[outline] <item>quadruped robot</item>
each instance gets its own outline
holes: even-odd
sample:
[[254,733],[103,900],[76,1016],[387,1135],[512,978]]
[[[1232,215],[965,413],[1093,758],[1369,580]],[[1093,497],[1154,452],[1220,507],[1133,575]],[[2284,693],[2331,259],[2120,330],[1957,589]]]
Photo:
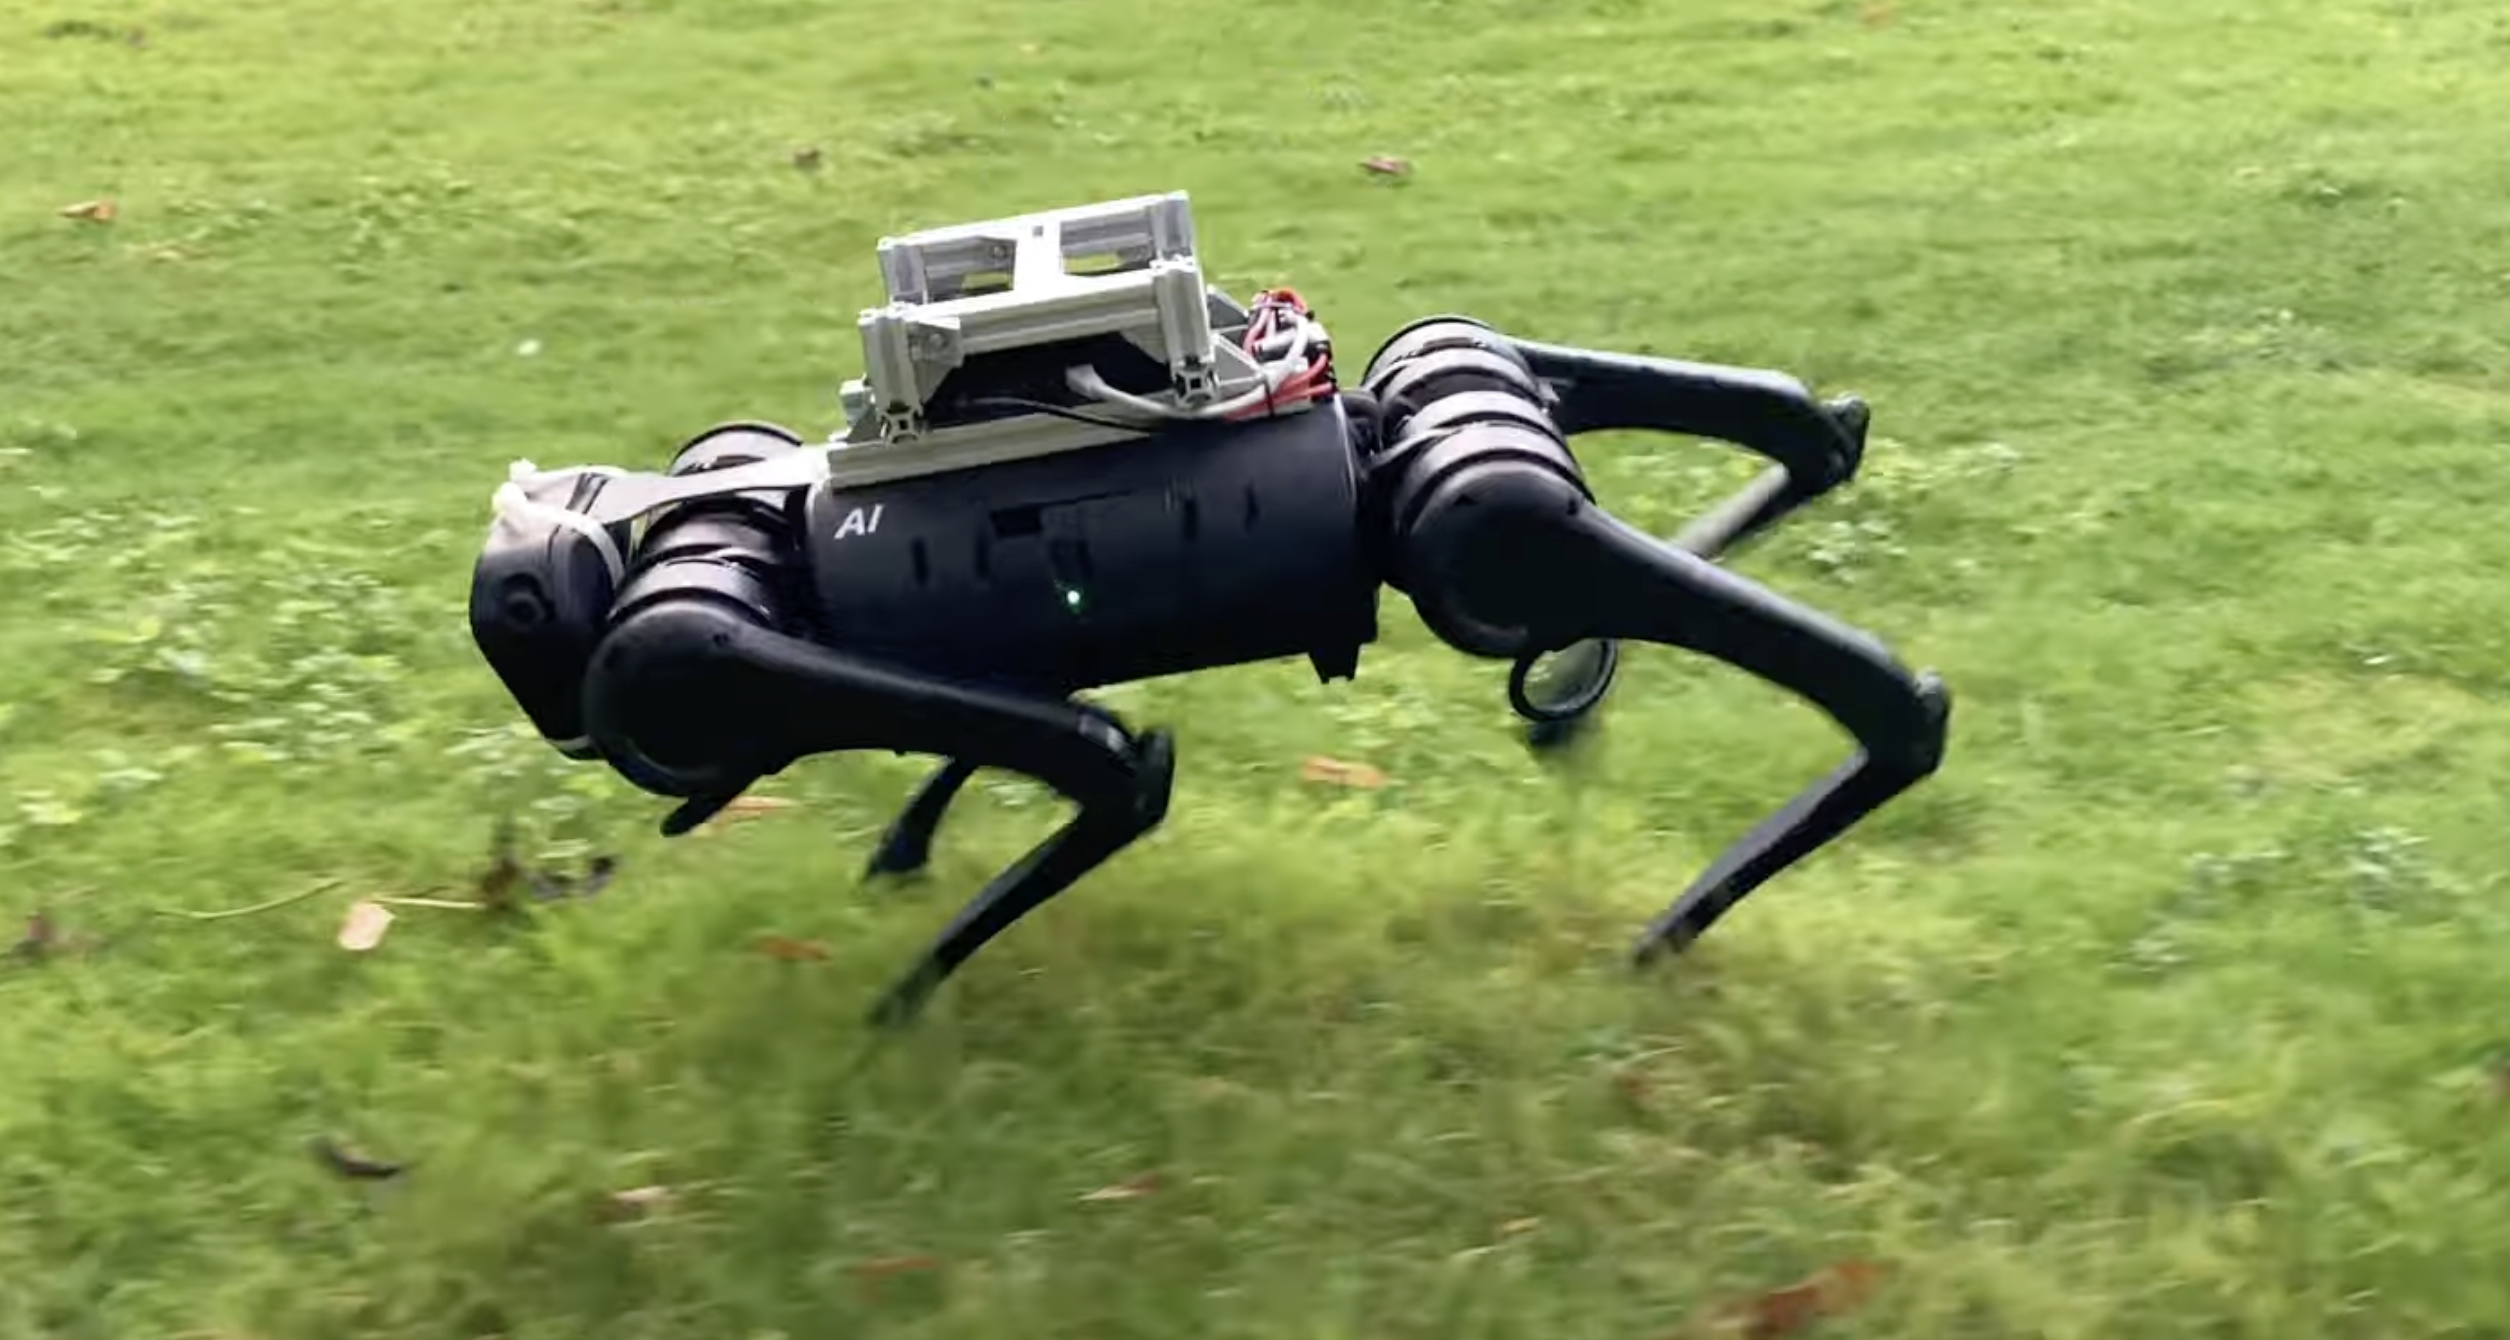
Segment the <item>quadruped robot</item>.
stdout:
[[[1937,770],[1945,746],[1950,698],[1936,674],[1907,670],[1881,643],[1717,565],[1716,556],[1856,475],[1870,412],[1853,396],[1822,402],[1782,373],[1538,344],[1456,315],[1422,318],[1394,333],[1347,387],[1318,314],[1287,288],[1240,303],[1206,282],[1187,196],[1177,192],[924,231],[878,244],[887,302],[860,314],[865,376],[843,386],[844,430],[820,444],[764,422],[719,425],[685,444],[661,473],[514,465],[475,569],[468,617],[482,655],[547,742],[679,804],[662,831],[687,832],[763,778],[822,752],[881,749],[942,758],[875,850],[874,874],[920,868],[947,805],[980,767],[1024,773],[1073,802],[1073,818],[977,894],[874,1011],[877,1022],[902,1023],[982,945],[1161,823],[1170,795],[1175,745],[1165,729],[1136,730],[1076,694],[1129,680],[1304,655],[1322,681],[1355,677],[1387,587],[1406,595],[1427,627],[1459,653],[1513,663],[1506,695],[1538,740],[1583,718],[1607,695],[1626,639],[1702,652],[1812,701],[1855,738],[1855,755],[1733,844],[1642,936],[1638,958],[1687,945],[1747,894]],[[1732,442],[1774,464],[1670,542],[1633,530],[1594,499],[1569,440],[1596,430],[1649,430]]]

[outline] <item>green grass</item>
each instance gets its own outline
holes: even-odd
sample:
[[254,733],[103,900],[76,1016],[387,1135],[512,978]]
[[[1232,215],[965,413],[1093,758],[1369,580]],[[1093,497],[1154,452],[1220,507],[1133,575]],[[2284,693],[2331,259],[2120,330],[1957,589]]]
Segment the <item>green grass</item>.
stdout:
[[[913,6],[681,0],[0,4],[0,914],[48,909],[79,951],[0,969],[0,1337],[1646,1337],[1850,1257],[1890,1272],[1835,1336],[2369,1338],[2510,1334],[2505,868],[2510,410],[2510,12],[2478,0],[1961,2],[932,0]],[[1667,973],[1627,974],[1626,941],[1726,840],[1840,755],[1814,713],[1722,667],[1639,648],[1593,752],[1556,774],[1517,747],[1495,667],[1441,649],[1397,598],[1355,684],[1321,687],[1296,663],[1124,688],[1107,701],[1183,741],[1168,827],[977,959],[914,1034],[874,1046],[859,1016],[960,897],[1055,821],[1032,787],[989,784],[960,809],[925,885],[858,890],[853,875],[918,760],[814,760],[765,788],[799,807],[699,841],[655,837],[663,803],[541,749],[469,644],[462,607],[490,491],[511,459],[646,465],[721,418],[831,429],[881,233],[1171,187],[1191,191],[1218,280],[1237,294],[1286,280],[1318,303],[1354,362],[1410,316],[1463,309],[1536,338],[1779,367],[1877,406],[1868,477],[1737,562],[1942,670],[1959,702],[1947,770],[1834,850],[1764,891]],[[614,888],[516,927],[412,908],[371,956],[330,942],[350,896],[458,892],[508,814],[540,858],[621,857]],[[1610,506],[1668,530],[1735,477],[1730,453],[1637,439],[1583,450]],[[305,1152],[326,1133],[412,1163],[396,1183],[341,1182]],[[1322,794],[1297,779],[1311,753],[1385,768],[1383,792]],[[189,923],[150,910],[251,905],[329,876],[340,892],[255,916]],[[646,1184],[675,1190],[660,1214],[610,1223],[604,1197]],[[825,963],[762,958],[767,934],[825,941]],[[97,196],[120,203],[107,226],[55,213]],[[903,1256],[938,1265],[867,1283],[864,1264]],[[1151,1172],[1154,1195],[1082,1199]]]

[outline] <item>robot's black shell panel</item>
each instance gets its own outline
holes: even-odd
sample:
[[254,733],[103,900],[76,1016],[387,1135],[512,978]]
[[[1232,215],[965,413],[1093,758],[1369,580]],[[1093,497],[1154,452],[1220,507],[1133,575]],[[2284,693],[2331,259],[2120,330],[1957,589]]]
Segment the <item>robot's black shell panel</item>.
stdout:
[[1183,427],[1152,437],[1027,461],[866,486],[815,489],[805,505],[806,544],[820,619],[831,645],[939,673],[1062,691],[1249,661],[1311,654],[1323,665],[1347,665],[1376,633],[1377,581],[1361,545],[1359,468],[1344,411],[1331,399],[1308,411],[1276,419]]

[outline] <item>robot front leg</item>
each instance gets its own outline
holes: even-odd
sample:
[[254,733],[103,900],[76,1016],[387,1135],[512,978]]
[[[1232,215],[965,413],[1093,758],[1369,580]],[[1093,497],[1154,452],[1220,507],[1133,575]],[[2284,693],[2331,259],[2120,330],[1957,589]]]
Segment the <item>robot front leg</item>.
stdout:
[[[866,878],[910,874],[921,870],[929,861],[932,842],[948,809],[979,769],[965,758],[950,758],[920,783],[908,802],[884,832],[867,865]],[[1081,712],[1096,715],[1121,732],[1122,722],[1104,709],[1088,703],[1075,702],[1071,705]]]
[[1158,825],[1165,816],[1173,774],[1173,745],[1164,731],[1131,734],[1105,711],[1049,697],[1013,693],[934,678],[774,631],[722,601],[683,596],[661,598],[623,615],[601,641],[585,683],[585,724],[607,759],[646,789],[697,800],[727,796],[807,755],[878,748],[942,756],[951,761],[918,803],[931,814],[900,842],[926,841],[950,790],[978,767],[996,767],[1034,777],[1077,805],[1075,818],[983,889],[882,999],[873,1016],[881,1024],[905,1023],[953,971],[1018,920]]
[[930,995],[968,958],[1043,902],[1072,885],[1158,825],[1164,817],[1173,778],[1173,741],[1166,732],[1153,730],[1134,740],[1134,759],[1140,775],[1128,803],[1083,804],[1073,819],[997,876],[963,907],[919,962],[888,989],[873,1013],[874,1022],[892,1026],[910,1021]]

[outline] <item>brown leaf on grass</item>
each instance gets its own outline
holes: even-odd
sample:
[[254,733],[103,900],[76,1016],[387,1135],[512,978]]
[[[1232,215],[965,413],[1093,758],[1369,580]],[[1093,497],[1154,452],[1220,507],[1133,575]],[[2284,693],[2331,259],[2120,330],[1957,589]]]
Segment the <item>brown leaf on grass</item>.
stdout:
[[313,1149],[318,1159],[339,1175],[356,1180],[383,1180],[399,1176],[404,1171],[405,1165],[374,1158],[353,1150],[330,1138],[319,1138],[313,1142]]
[[29,915],[24,935],[12,949],[13,956],[31,961],[41,961],[59,946],[60,938],[58,927],[46,912],[38,911]]
[[1499,1234],[1504,1237],[1518,1236],[1533,1231],[1541,1225],[1541,1218],[1533,1216],[1510,1219],[1499,1226]]
[[342,923],[337,935],[337,942],[342,949],[358,953],[371,951],[382,941],[394,919],[394,915],[388,907],[370,900],[361,900],[351,906]]
[[1200,1101],[1215,1103],[1235,1101],[1253,1096],[1254,1091],[1244,1084],[1222,1077],[1198,1077],[1192,1081],[1189,1087],[1193,1097]]
[[101,224],[113,222],[118,213],[118,207],[112,199],[95,199],[62,207],[58,212],[63,217]]
[[790,156],[793,167],[803,171],[816,171],[823,165],[823,152],[818,146],[808,146],[795,150]]
[[849,1269],[857,1294],[867,1299],[877,1299],[887,1287],[905,1280],[935,1275],[943,1269],[943,1263],[935,1257],[923,1255],[897,1255],[871,1259],[853,1264]]
[[674,1198],[671,1188],[653,1185],[633,1188],[612,1193],[606,1199],[610,1217],[616,1220],[629,1220],[645,1218],[668,1207]]
[[1359,165],[1370,174],[1378,176],[1405,177],[1411,173],[1413,167],[1409,161],[1401,158],[1381,155],[1362,159]]
[[1820,1321],[1850,1312],[1869,1300],[1883,1272],[1878,1264],[1862,1260],[1849,1260],[1835,1264],[1799,1282],[1725,1307],[1711,1322],[1710,1333],[1747,1340],[1781,1340],[1798,1335]]
[[850,1267],[850,1273],[860,1280],[877,1280],[903,1275],[935,1271],[941,1269],[941,1262],[936,1258],[924,1255],[902,1255],[876,1258],[857,1263]]
[[831,956],[825,945],[815,941],[810,941],[775,935],[760,937],[755,948],[765,956],[787,962],[810,962],[825,961]]
[[1896,8],[1888,3],[1869,3],[1861,12],[1861,20],[1866,26],[1875,27],[1887,25],[1896,18]]
[[691,835],[700,837],[711,836],[725,829],[772,814],[795,808],[796,802],[772,796],[745,794],[727,802],[691,831]]
[[738,823],[794,808],[796,803],[783,798],[753,794],[743,794],[726,803],[710,823]]
[[1079,1199],[1084,1202],[1106,1202],[1139,1199],[1155,1193],[1165,1184],[1161,1174],[1154,1171],[1136,1175],[1121,1182],[1102,1187],[1083,1194]]
[[1300,773],[1302,780],[1309,783],[1337,785],[1365,789],[1380,789],[1390,780],[1384,772],[1368,764],[1338,760],[1315,755],[1302,762]]

